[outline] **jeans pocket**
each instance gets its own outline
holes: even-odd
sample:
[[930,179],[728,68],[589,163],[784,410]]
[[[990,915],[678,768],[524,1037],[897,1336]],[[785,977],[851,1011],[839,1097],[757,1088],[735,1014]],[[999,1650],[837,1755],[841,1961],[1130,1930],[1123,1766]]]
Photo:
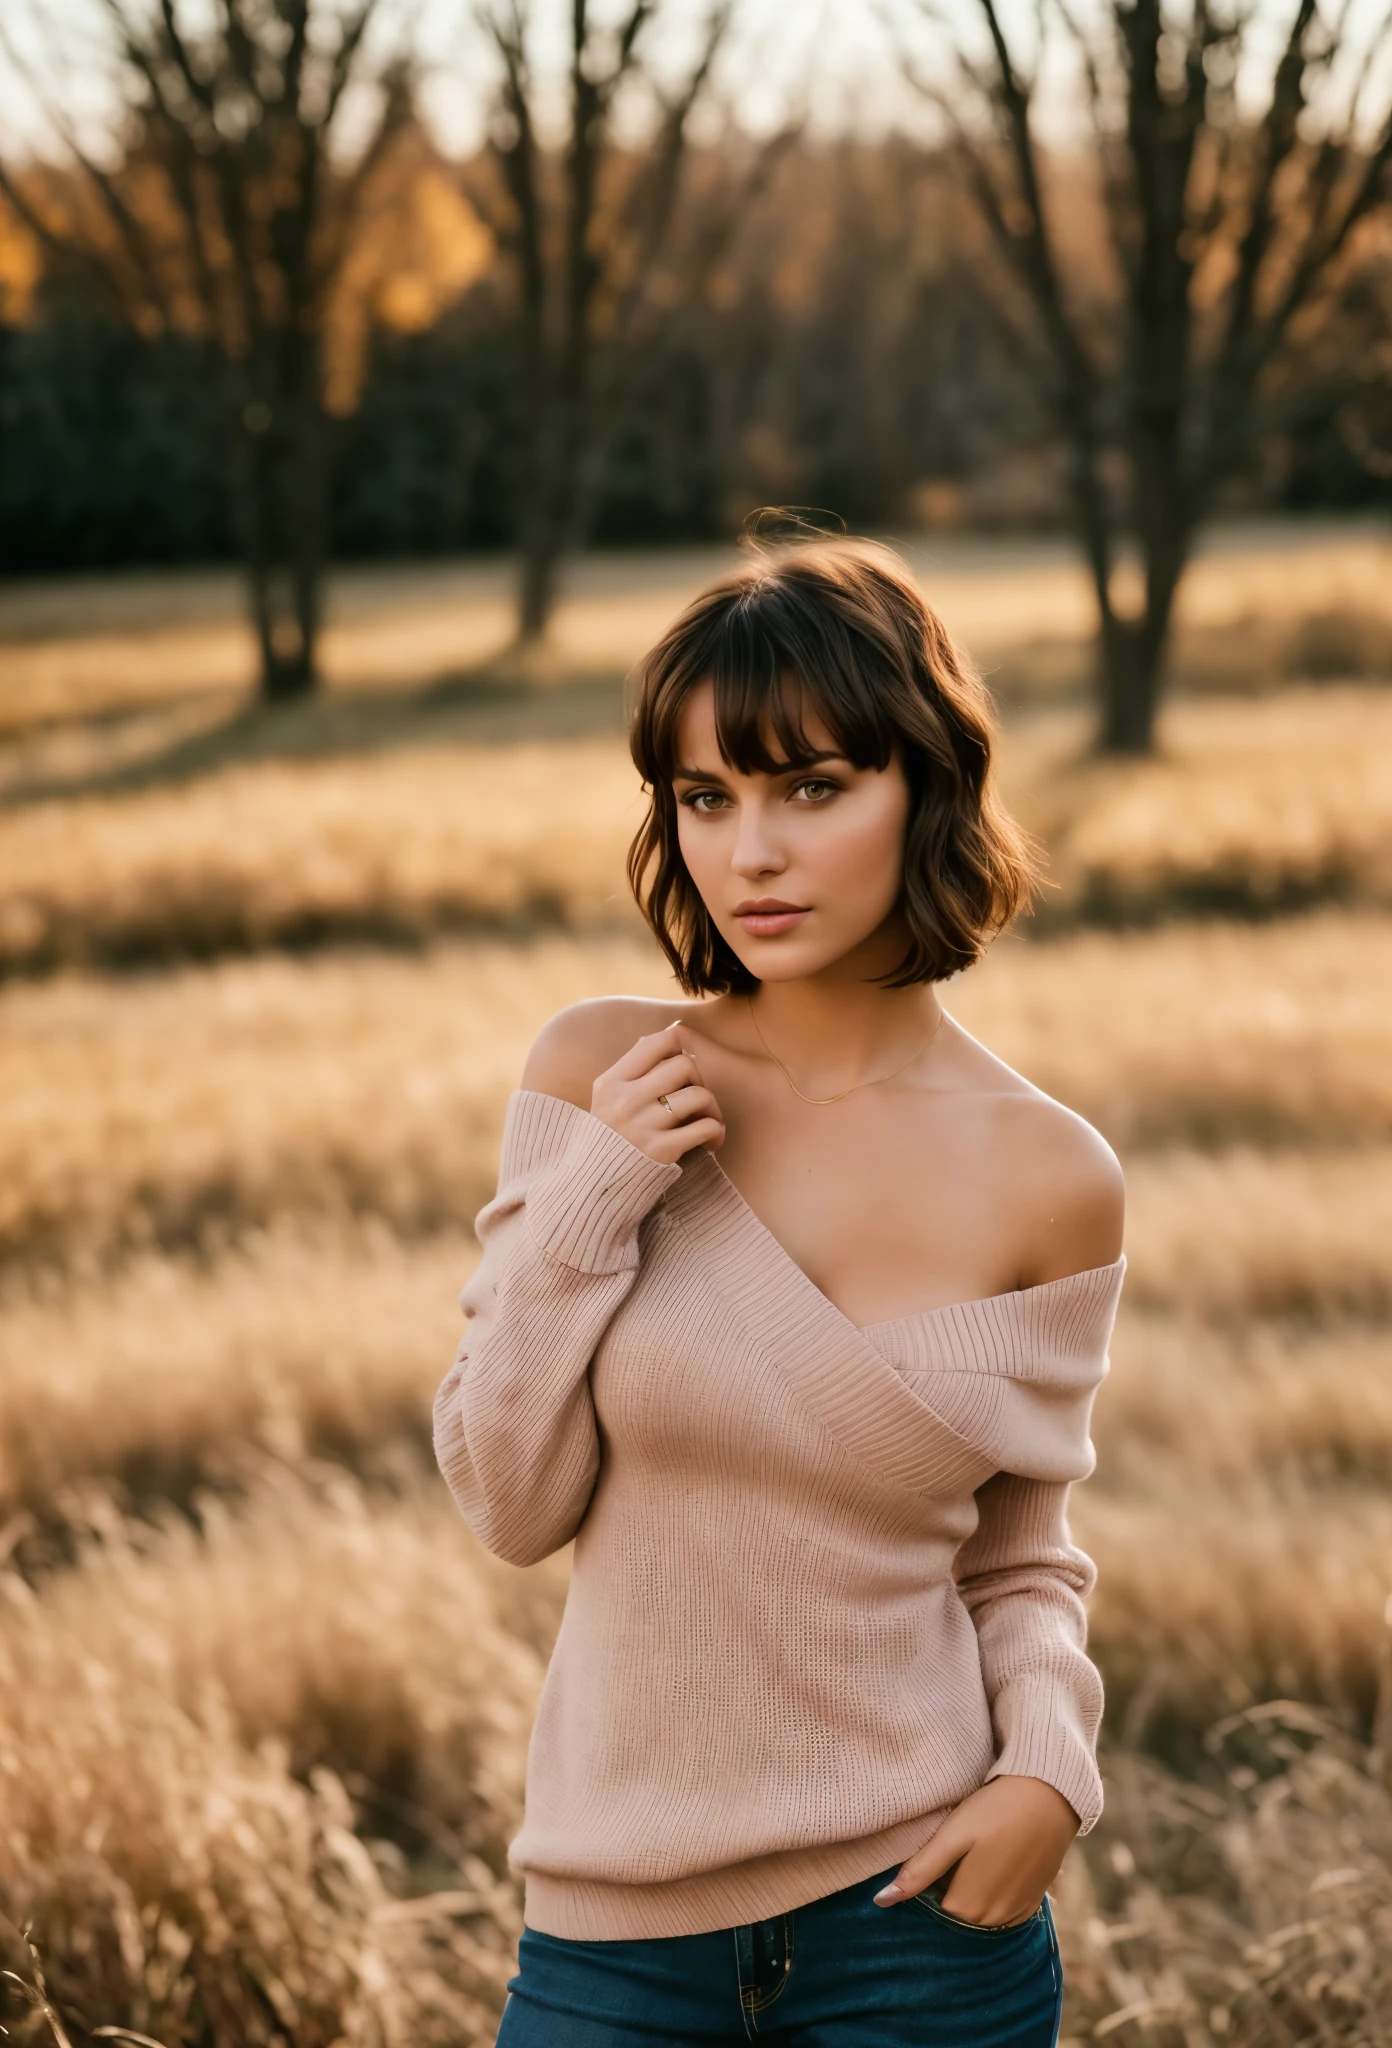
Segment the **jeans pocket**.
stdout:
[[1023,1934],[1041,1921],[1044,1911],[1044,1902],[1024,1921],[993,1926],[970,1922],[947,1911],[940,1901],[950,1882],[950,1874],[913,1897],[911,1902],[933,1918],[969,1937],[987,1942],[998,1941]]

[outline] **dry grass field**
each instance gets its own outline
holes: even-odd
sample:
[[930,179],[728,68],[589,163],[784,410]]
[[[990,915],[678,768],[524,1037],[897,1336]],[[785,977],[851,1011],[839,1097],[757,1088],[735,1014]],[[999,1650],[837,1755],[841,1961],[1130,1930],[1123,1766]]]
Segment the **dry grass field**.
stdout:
[[[12,788],[0,827],[0,1605],[0,1946],[21,1980],[0,2015],[17,2039],[50,2040],[38,1973],[75,2048],[105,2023],[188,2048],[477,2048],[491,2041],[519,1913],[502,1854],[519,1809],[525,1729],[564,1591],[564,1559],[520,1574],[485,1557],[459,1520],[428,1457],[428,1403],[451,1354],[506,1097],[536,1026],[563,1003],[614,987],[661,992],[666,976],[621,898],[619,862],[636,794],[615,734],[545,735],[493,707],[490,732],[397,721],[386,744],[204,749],[178,772],[113,758],[100,731],[73,732],[62,789]],[[1015,719],[1007,736],[1006,784],[1049,847],[1056,887],[1031,939],[1010,938],[947,995],[963,1024],[1102,1127],[1123,1152],[1130,1191],[1128,1292],[1097,1417],[1098,1473],[1076,1496],[1075,1527],[1101,1567],[1092,1638],[1109,1687],[1107,1817],[1067,1866],[1057,1894],[1071,1984],[1065,2039],[1135,2048],[1389,2048],[1392,2017],[1392,697],[1348,679],[1175,704],[1157,761],[1117,771],[1080,760],[1077,717],[1064,710]]]
[[[214,772],[11,805],[0,811],[0,974],[74,964],[127,965],[337,939],[414,944],[447,930],[632,927],[622,857],[638,816],[639,790],[620,735],[505,745],[401,739],[394,745],[315,758],[234,759]],[[1038,714],[1015,725],[1006,779],[1012,800],[1051,850],[1041,927],[1089,920],[1133,924],[1189,910],[1263,916],[1324,901],[1392,903],[1392,692],[1346,684],[1291,689],[1263,705],[1261,718],[1229,699],[1181,701],[1167,719],[1164,758],[1104,774],[1080,756],[1082,727],[1077,714]]]
[[[0,586],[0,734],[123,708],[174,704],[197,694],[246,695],[255,671],[255,649],[236,575],[221,569]],[[1392,542],[1382,524],[1314,521],[1241,525],[1209,537],[1181,592],[1176,659],[1183,678],[1194,687],[1262,691],[1280,677],[1392,676]],[[513,623],[513,577],[505,562],[357,567],[330,577],[321,663],[333,694],[412,689],[489,668],[505,653]],[[976,651],[1007,695],[1073,693],[1087,672],[1092,600],[1087,575],[1068,541],[1050,536],[1003,543],[945,534],[907,541],[904,552],[951,629]],[[573,563],[541,668],[548,676],[615,675],[628,667],[690,597],[734,559],[728,547],[595,557]]]

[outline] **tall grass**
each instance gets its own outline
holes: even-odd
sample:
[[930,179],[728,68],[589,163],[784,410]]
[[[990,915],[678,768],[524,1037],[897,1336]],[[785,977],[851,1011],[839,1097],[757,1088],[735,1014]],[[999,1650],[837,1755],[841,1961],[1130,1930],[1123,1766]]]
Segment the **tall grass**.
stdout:
[[85,960],[125,963],[361,935],[409,940],[455,925],[621,922],[627,911],[621,856],[640,815],[638,786],[621,741],[484,748],[417,748],[325,762],[266,761],[233,767],[184,786],[15,806],[0,816],[0,861],[6,880],[0,907],[0,965],[34,968]]
[[1165,1310],[1124,1307],[1115,1338],[1112,1374],[1097,1405],[1095,1432],[1101,1462],[1083,1502],[1099,1491],[1125,1498],[1163,1497],[1185,1470],[1211,1494],[1239,1479],[1325,1488],[1331,1499],[1319,1519],[1320,1544],[1330,1537],[1339,1496],[1363,1486],[1384,1494],[1392,1480],[1392,1373],[1387,1373],[1385,1320],[1248,1317],[1236,1313],[1228,1296],[1223,1321],[1206,1321],[1197,1302],[1182,1294]]
[[[453,928],[631,925],[622,857],[639,815],[639,790],[621,738],[557,743],[419,745],[318,759],[246,761],[182,783],[11,805],[0,811],[0,970],[31,972],[66,963],[123,965],[354,937],[412,943]],[[1025,719],[1007,731],[1003,754],[1009,792],[1052,849],[1052,885],[1040,914],[1041,928],[1081,919],[1140,923],[1191,909],[1261,915],[1330,898],[1384,903],[1392,898],[1392,698],[1383,689],[1288,689],[1255,715],[1226,701],[1178,703],[1166,714],[1161,758],[1124,768],[1087,762],[1078,718]]]
[[372,1220],[363,1225],[286,1227],[254,1234],[212,1259],[144,1251],[114,1275],[86,1283],[12,1283],[0,1306],[0,1516],[26,1516],[24,1541],[79,1519],[94,1484],[134,1504],[189,1503],[201,1487],[235,1488],[264,1457],[292,1466],[329,1457],[359,1471],[376,1471],[385,1447],[428,1444],[430,1400],[459,1336],[457,1293],[478,1257],[472,1237],[456,1232],[407,1243]]
[[[0,1646],[0,1771],[7,1775],[7,1828],[0,1849],[0,1906],[12,1922],[34,1918],[61,2009],[89,2023],[114,2010],[157,2038],[311,2042],[486,2042],[500,1997],[517,1907],[498,1878],[502,1845],[518,1816],[523,1738],[563,1580],[554,1565],[519,1575],[482,1558],[442,1493],[369,1496],[341,1474],[266,1471],[239,1509],[204,1504],[201,1534],[176,1521],[158,1532],[108,1516],[85,1537],[80,1568],[25,1586],[11,1574]],[[1175,1678],[1207,1678],[1208,1705],[1237,1704],[1241,1718],[1194,1785],[1112,1753],[1109,1815],[1085,1862],[1075,1859],[1060,1893],[1075,2022],[1104,2023],[1144,2001],[1158,2041],[1273,2043],[1314,2008],[1333,2042],[1375,2042],[1386,1962],[1367,1936],[1387,1907],[1392,1808],[1371,1760],[1303,1712],[1288,1716],[1301,1740],[1248,1741],[1271,1717],[1242,1698],[1222,1658],[1204,1675],[1190,1643]],[[1198,1621],[1186,1568],[1207,1549],[1210,1594],[1234,1559],[1234,1519],[1219,1500],[1175,1553],[1176,1503],[1189,1524],[1198,1501],[1191,1473],[1133,1546],[1102,1547],[1105,1585],[1148,1567],[1161,1589],[1148,1618],[1166,1620],[1176,1644]],[[1291,1542],[1272,1573],[1271,1529],[1259,1527],[1227,1595],[1239,1633],[1259,1634],[1284,1580],[1337,1651],[1340,1612],[1325,1612],[1335,1576]],[[1082,1526],[1085,1541],[1129,1509],[1114,1500]],[[1115,1585],[1097,1616],[1103,1656],[1111,1649]],[[1124,1640],[1161,1651],[1132,1615]],[[1114,1703],[1140,1727],[1134,1688]],[[1152,1682],[1149,1713],[1168,1704]]]
[[566,940],[535,949],[450,947],[428,960],[357,954],[299,962],[278,957],[120,982],[75,977],[11,988],[0,997],[0,1043],[14,1086],[0,1110],[0,1246],[12,1255],[97,1259],[152,1244],[208,1246],[286,1215],[378,1214],[406,1233],[470,1220],[489,1190],[503,1102],[544,1017],[573,998],[629,982],[666,987],[650,955],[615,941],[590,948]]
[[[519,1916],[502,1849],[518,1813],[525,1731],[564,1590],[565,1560],[516,1574],[473,1544],[427,1458],[429,1398],[454,1349],[473,1213],[491,1190],[503,1103],[538,1024],[562,1004],[607,990],[670,991],[655,952],[633,930],[605,932],[632,786],[616,744],[248,767],[175,788],[10,810],[0,840],[18,853],[8,966],[224,950],[353,931],[411,937],[415,950],[276,954],[113,976],[86,969],[0,988],[0,997],[0,1714],[0,1937],[31,1919],[55,2004],[76,2039],[105,2022],[195,2048],[482,2048],[491,2038]],[[1324,891],[1383,892],[1382,700],[1336,692],[1292,694],[1238,720],[1230,705],[1180,706],[1162,761],[1112,773],[1072,763],[1066,720],[1017,734],[1008,775],[1053,842],[1063,905],[1047,945],[1008,941],[947,993],[963,1024],[1114,1137],[1128,1166],[1130,1280],[1096,1420],[1099,1470],[1075,1497],[1075,1527],[1101,1567],[1092,1638],[1109,1687],[1108,1816],[1065,1871],[1058,1904],[1071,1981],[1065,2038],[1162,2048],[1385,2048],[1392,1948],[1392,1642],[1384,1616],[1392,1577],[1392,1394],[1385,1349],[1392,1304],[1392,925],[1374,902],[1255,921],[1250,913]],[[1190,900],[1206,875],[1243,917],[1135,930],[1065,929],[1078,912],[1139,922]],[[448,922],[586,925],[517,942],[431,938]]]
[[[334,1226],[291,1221],[253,1232],[214,1256],[147,1250],[110,1276],[11,1278],[0,1298],[0,1514],[28,1513],[38,1529],[65,1525],[89,1482],[115,1486],[128,1501],[187,1500],[201,1484],[235,1485],[247,1461],[267,1454],[292,1463],[329,1456],[369,1473],[384,1444],[426,1441],[430,1398],[458,1337],[457,1294],[477,1254],[463,1230],[406,1241],[371,1219]],[[1329,1155],[1214,1155],[1168,1150],[1131,1165],[1128,1302],[1116,1373],[1100,1407],[1106,1469],[1146,1459],[1159,1440],[1220,1472],[1270,1463],[1278,1442],[1300,1464],[1336,1479],[1357,1471],[1386,1477],[1392,1376],[1384,1374],[1381,1326],[1392,1306],[1391,1151],[1377,1148]]]
[[1176,1779],[1143,1757],[1113,1754],[1108,1773],[1108,1810],[1087,1855],[1070,1857],[1057,1893],[1069,1997],[1061,2048],[1107,2039],[1154,2048],[1289,2048],[1292,2043],[1319,2043],[1321,2048],[1384,2048],[1392,1999],[1392,1811],[1384,1752],[1363,1753],[1326,1720],[1295,1703],[1232,1716],[1215,1728],[1209,1781],[1202,1785]]
[[1117,1143],[1132,1147],[1184,1139],[1199,1145],[1364,1142],[1392,1131],[1392,1072],[1387,1059],[1387,1020],[1392,992],[1392,924],[1376,915],[1327,911],[1268,924],[1170,924],[1152,933],[1079,933],[1043,948],[1006,941],[946,995],[951,1012],[1010,1063],[1094,1121]]
[[[0,1768],[8,1810],[0,1845],[0,1906],[12,1925],[34,1922],[55,2001],[82,2027],[114,2016],[157,2038],[267,2044],[481,2043],[490,2039],[518,1923],[514,1895],[499,1879],[503,1844],[518,1816],[524,1735],[541,1668],[535,1651],[497,1621],[493,1582],[447,1502],[370,1504],[341,1473],[314,1482],[269,1477],[254,1503],[235,1517],[205,1504],[201,1534],[175,1522],[157,1535],[109,1516],[86,1540],[80,1566],[30,1589],[12,1573],[0,1577]],[[407,1848],[445,1874],[444,1896],[413,1898]]]
[[[1341,1294],[1301,1298],[1301,1321],[1252,1317],[1230,1284],[1215,1302],[1199,1278],[1160,1308],[1128,1308],[1116,1337],[1113,1375],[1098,1405],[1099,1473],[1077,1498],[1077,1522],[1103,1568],[1093,1633],[1117,1706],[1138,1734],[1155,1717],[1189,1737],[1213,1715],[1277,1691],[1320,1700],[1367,1725],[1375,1685],[1390,1536],[1385,1493],[1392,1474],[1392,1411],[1382,1326],[1346,1317]],[[460,1238],[403,1246],[377,1233],[305,1243],[288,1233],[233,1250],[206,1269],[149,1254],[113,1285],[101,1282],[54,1301],[15,1298],[0,1316],[0,1429],[9,1542],[28,1569],[68,1552],[74,1533],[108,1521],[114,1499],[159,1518],[164,1503],[209,1513],[210,1487],[232,1498],[267,1466],[317,1472],[328,1457],[390,1493],[426,1450],[430,1398],[457,1339],[456,1291],[473,1255]],[[1212,1210],[1194,1215],[1192,1245],[1205,1245],[1217,1224]],[[1141,1275],[1148,1269],[1144,1235],[1133,1251]]]
[[1332,686],[1289,689],[1270,699],[1256,717],[1251,706],[1226,700],[1176,705],[1165,714],[1158,757],[1128,764],[1051,754],[1055,772],[1048,772],[1047,724],[1034,743],[1044,758],[1032,763],[1028,727],[1022,735],[1019,769],[1009,768],[1025,811],[1049,848],[1051,889],[1040,912],[1044,923],[1092,920],[1122,924],[1195,911],[1266,915],[1326,900],[1392,900],[1392,697],[1385,691]]
[[[441,1492],[372,1495],[331,1469],[296,1476],[268,1468],[240,1508],[203,1504],[201,1534],[177,1521],[158,1532],[105,1515],[84,1539],[80,1567],[26,1586],[9,1573],[0,1648],[0,1770],[7,1786],[7,1828],[0,1842],[0,1907],[11,1922],[35,1921],[54,1998],[82,2026],[113,2014],[164,2041],[479,2044],[489,2040],[517,1926],[515,1898],[498,1877],[502,1844],[518,1817],[522,1740],[562,1585],[556,1566],[515,1574],[480,1555]],[[1115,1749],[1127,1718],[1140,1730],[1139,1689],[1116,1690],[1107,1820],[1060,1885],[1060,1913],[1071,1975],[1070,2025],[1093,2039],[1146,2020],[1141,2037],[1160,2043],[1375,2042],[1388,1980],[1378,1937],[1391,1900],[1392,1807],[1371,1758],[1302,1708],[1277,1719],[1243,1699],[1221,1657],[1206,1674],[1189,1641],[1172,1676],[1239,1705],[1239,1721],[1208,1755],[1199,1782],[1180,1781]],[[1245,1575],[1223,1580],[1234,1556],[1234,1519],[1218,1498],[1176,1553],[1176,1520],[1187,1528],[1202,1497],[1175,1465],[1181,1486],[1130,1547],[1097,1544],[1098,1529],[1132,1511],[1112,1500],[1081,1529],[1103,1554],[1104,1584],[1149,1568],[1174,1647],[1198,1623],[1186,1568],[1207,1553],[1206,1590],[1224,1587],[1239,1631],[1258,1633],[1280,1592],[1268,1528],[1252,1531]],[[1324,1613],[1333,1577],[1293,1543],[1274,1557],[1336,1650],[1340,1613]],[[1097,1619],[1103,1657],[1113,1648],[1114,1586]],[[1162,1653],[1129,1615],[1123,1641]],[[1164,1715],[1153,1669],[1147,1712]]]
[[1177,1148],[1131,1156],[1128,1173],[1128,1242],[1133,1262],[1128,1281],[1128,1301],[1196,1310],[1233,1321],[1279,1313],[1304,1318],[1349,1314],[1385,1320],[1392,1311],[1392,1153],[1384,1146],[1370,1144],[1349,1149],[1283,1148],[1264,1153],[1249,1146],[1209,1153]]
[[[468,1223],[489,1192],[504,1099],[543,1018],[569,1001],[617,988],[660,995],[671,988],[654,950],[639,941],[553,939],[533,947],[444,945],[424,958],[342,953],[301,962],[277,957],[120,981],[74,975],[0,994],[0,1049],[11,1083],[0,1109],[0,1260],[101,1261],[148,1244],[210,1246],[288,1215],[378,1215],[408,1234]],[[1369,914],[1328,913],[1270,927],[1214,926],[1117,937],[1083,933],[1044,948],[1006,942],[947,995],[954,1013],[1013,1063],[1125,1144],[1358,1143],[1392,1134],[1392,1078],[1384,1020],[1392,1000],[1392,925]]]

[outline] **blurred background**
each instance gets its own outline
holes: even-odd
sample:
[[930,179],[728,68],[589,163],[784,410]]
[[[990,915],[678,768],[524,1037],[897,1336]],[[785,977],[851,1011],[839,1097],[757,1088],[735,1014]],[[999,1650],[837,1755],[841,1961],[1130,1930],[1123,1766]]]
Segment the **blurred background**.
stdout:
[[1075,1531],[1101,1565],[1092,1639],[1109,1691],[1106,1820],[1071,1856],[1057,1891],[1070,1984],[1066,2043],[1392,2043],[1392,39],[1375,5],[1161,0],[734,0],[4,0],[0,34],[0,1780],[0,1996],[13,2037],[78,2045],[113,2027],[173,2048],[467,2048],[492,2041],[520,1916],[503,1857],[567,1562],[516,1573],[475,1546],[432,1467],[428,1406],[451,1356],[507,1095],[543,1019],[583,995],[666,986],[621,880],[641,800],[623,740],[623,674],[770,504],[892,539],[998,696],[1005,790],[1050,856],[1040,911],[950,991],[960,1021],[1107,1133],[1128,1168],[1130,1278]]

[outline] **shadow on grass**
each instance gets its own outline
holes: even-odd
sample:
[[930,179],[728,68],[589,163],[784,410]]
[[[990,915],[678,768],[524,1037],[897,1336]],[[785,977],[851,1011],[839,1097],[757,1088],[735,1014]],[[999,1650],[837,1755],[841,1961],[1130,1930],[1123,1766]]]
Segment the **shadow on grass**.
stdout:
[[422,689],[325,694],[282,705],[240,700],[227,713],[227,698],[187,698],[155,715],[147,709],[70,722],[26,743],[26,757],[13,765],[2,800],[13,805],[74,796],[132,791],[197,780],[243,763],[326,759],[438,744],[507,745],[533,740],[563,741],[624,730],[623,679],[616,672],[534,680],[490,667],[441,678]]

